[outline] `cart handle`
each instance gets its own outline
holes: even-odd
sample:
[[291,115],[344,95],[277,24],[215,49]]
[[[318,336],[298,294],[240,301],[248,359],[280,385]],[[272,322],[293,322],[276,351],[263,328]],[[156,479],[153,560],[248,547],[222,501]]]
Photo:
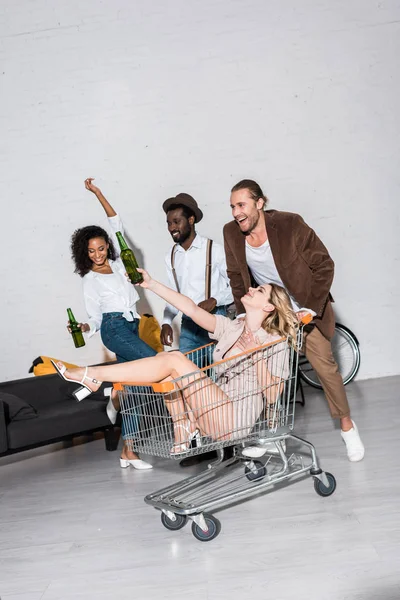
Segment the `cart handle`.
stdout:
[[306,325],[310,323],[313,319],[313,316],[309,313],[308,313],[302,317],[301,321],[300,321],[302,325]]

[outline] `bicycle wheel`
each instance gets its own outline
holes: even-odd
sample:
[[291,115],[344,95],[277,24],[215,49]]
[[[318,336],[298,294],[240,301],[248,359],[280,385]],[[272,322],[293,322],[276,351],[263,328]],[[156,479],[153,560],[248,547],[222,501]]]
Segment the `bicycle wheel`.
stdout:
[[[358,340],[354,334],[346,326],[336,322],[334,335],[332,339],[332,350],[334,358],[338,365],[340,374],[342,375],[344,386],[355,378],[360,366],[360,352]],[[313,387],[319,389],[323,389],[317,375],[305,356],[300,356],[299,361],[299,371],[301,379]]]

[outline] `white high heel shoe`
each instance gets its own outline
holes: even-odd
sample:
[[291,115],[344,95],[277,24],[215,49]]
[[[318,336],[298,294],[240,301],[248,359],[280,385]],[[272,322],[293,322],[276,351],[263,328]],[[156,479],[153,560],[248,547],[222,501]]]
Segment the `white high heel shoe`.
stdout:
[[109,400],[106,408],[106,412],[109,419],[112,424],[115,424],[117,420],[119,410],[115,409],[115,408],[111,397],[113,388],[109,387],[104,389],[104,395],[105,397],[109,397]]
[[190,449],[191,440],[196,439],[196,446],[199,448],[202,444],[200,431],[197,429],[193,432],[190,431],[190,421],[188,420],[186,425],[179,424],[175,424],[175,426],[184,429],[188,434],[187,441],[175,444],[170,451],[170,456],[177,456],[181,454],[187,453]]
[[120,458],[120,467],[123,468],[127,468],[131,465],[134,469],[141,470],[149,470],[153,468],[151,464],[144,461],[140,459],[131,460]]
[[61,363],[62,367],[60,368],[52,359],[51,362],[59,375],[61,377],[66,381],[73,383],[77,385],[82,385],[78,389],[72,392],[73,395],[78,402],[79,402],[94,392],[84,383],[85,379],[97,385],[101,385],[101,382],[93,378],[87,377],[88,367],[85,367],[85,371],[83,377],[79,382],[68,377],[64,374],[67,369],[65,365]]

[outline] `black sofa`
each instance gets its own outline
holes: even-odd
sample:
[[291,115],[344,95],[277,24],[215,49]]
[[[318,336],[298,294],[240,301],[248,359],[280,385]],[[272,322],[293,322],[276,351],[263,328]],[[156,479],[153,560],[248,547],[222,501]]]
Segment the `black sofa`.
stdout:
[[118,443],[119,431],[110,422],[105,411],[107,402],[103,392],[104,385],[95,393],[78,403],[71,393],[75,386],[64,381],[56,374],[47,375],[0,383],[0,457],[36,447],[99,431],[104,431],[106,450],[116,450]]

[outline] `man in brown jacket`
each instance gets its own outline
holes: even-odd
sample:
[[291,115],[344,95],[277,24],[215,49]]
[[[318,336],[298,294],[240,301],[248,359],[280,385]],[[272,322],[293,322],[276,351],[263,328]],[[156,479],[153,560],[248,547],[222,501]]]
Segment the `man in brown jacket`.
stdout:
[[356,426],[350,415],[350,411],[342,379],[332,353],[330,340],[334,333],[335,321],[331,301],[330,290],[334,274],[334,264],[327,250],[315,233],[298,214],[266,209],[267,200],[258,184],[252,180],[242,180],[231,189],[231,205],[233,220],[224,226],[224,238],[227,269],[238,314],[245,312],[241,300],[253,281],[259,285],[267,283],[283,286],[290,296],[294,310],[300,314],[304,311],[313,313],[312,327],[304,336],[303,351],[317,374],[323,387],[332,417],[340,419],[342,439],[345,443],[349,460],[355,462],[363,459],[364,448]]

